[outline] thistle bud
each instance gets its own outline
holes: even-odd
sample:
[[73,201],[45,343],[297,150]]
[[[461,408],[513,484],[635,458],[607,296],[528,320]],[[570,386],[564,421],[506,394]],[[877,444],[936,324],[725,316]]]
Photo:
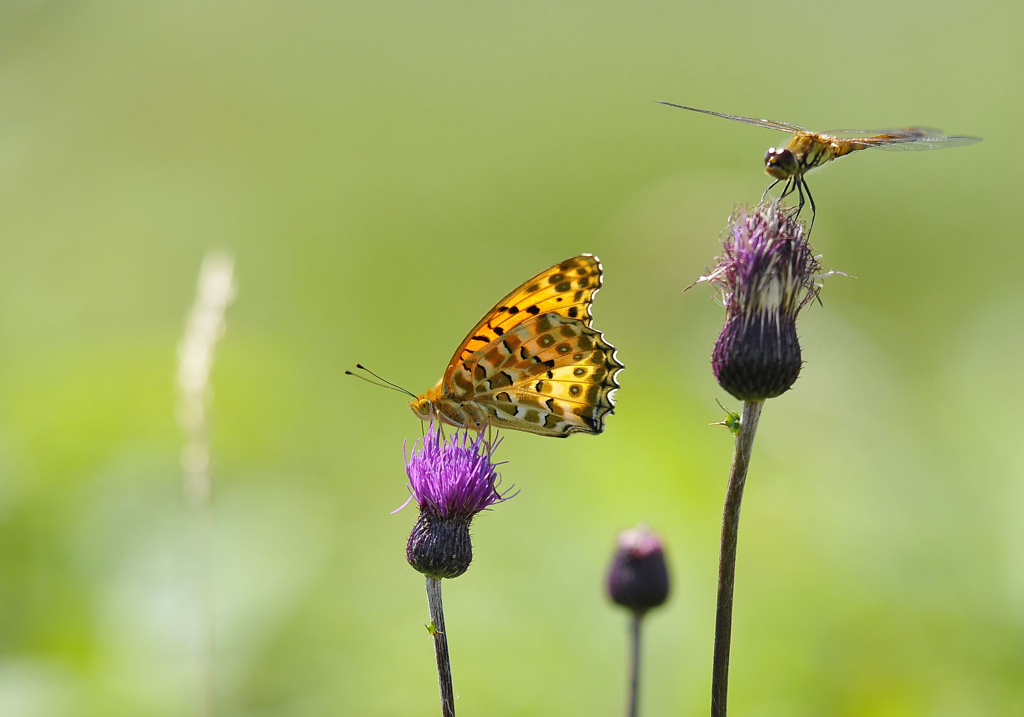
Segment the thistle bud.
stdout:
[[607,574],[607,592],[614,603],[640,614],[665,602],[669,592],[669,578],[661,539],[643,525],[634,529],[622,531],[618,537],[617,547]]
[[485,441],[483,433],[471,439],[468,431],[455,431],[450,439],[443,438],[433,423],[426,436],[414,444],[411,456],[406,457],[406,468],[411,496],[419,506],[419,515],[408,539],[406,553],[409,564],[420,573],[435,579],[459,577],[468,569],[473,557],[469,528],[474,515],[507,498],[497,489],[500,481],[492,456],[500,440],[492,444]]
[[723,252],[714,271],[697,281],[707,281],[716,287],[726,308],[726,322],[712,352],[712,367],[719,384],[735,398],[745,401],[761,401],[781,395],[795,383],[802,365],[801,350],[796,331],[796,318],[802,308],[817,297],[820,290],[820,264],[806,238],[805,226],[791,212],[781,209],[777,200],[733,213],[723,243]]

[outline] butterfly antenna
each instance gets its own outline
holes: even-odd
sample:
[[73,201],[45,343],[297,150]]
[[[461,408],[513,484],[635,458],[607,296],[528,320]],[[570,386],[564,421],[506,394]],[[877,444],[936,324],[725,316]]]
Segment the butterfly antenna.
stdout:
[[368,373],[372,376],[385,384],[414,398],[418,397],[413,393],[402,387],[383,378],[357,362],[356,367]]
[[356,364],[356,368],[366,372],[382,383],[377,383],[361,375],[348,370],[344,372],[347,375],[353,376],[373,385],[398,391],[407,395],[413,398],[418,398],[415,394],[391,382],[384,379],[360,364]]

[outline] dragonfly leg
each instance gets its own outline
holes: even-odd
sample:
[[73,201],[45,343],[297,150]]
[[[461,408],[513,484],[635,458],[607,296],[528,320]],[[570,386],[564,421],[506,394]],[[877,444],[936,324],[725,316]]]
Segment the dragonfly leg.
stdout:
[[767,189],[763,193],[760,201],[763,203],[769,192],[773,188],[781,181],[781,179],[777,179],[771,183]]
[[793,178],[789,178],[786,183],[783,190],[779,196],[780,201],[786,197],[791,194],[794,188],[794,182]]
[[814,224],[816,216],[816,206],[809,188],[805,180],[801,180],[802,188],[800,206],[803,207],[803,193],[806,192],[807,198],[811,208],[811,219],[808,228],[807,235],[809,236]]

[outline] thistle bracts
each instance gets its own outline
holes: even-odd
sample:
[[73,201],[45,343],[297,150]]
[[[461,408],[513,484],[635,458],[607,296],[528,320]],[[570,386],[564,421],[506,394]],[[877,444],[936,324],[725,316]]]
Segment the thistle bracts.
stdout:
[[634,612],[641,613],[664,604],[669,594],[669,577],[661,539],[642,524],[637,528],[620,532],[616,549],[608,571],[606,584],[608,594],[613,602]]

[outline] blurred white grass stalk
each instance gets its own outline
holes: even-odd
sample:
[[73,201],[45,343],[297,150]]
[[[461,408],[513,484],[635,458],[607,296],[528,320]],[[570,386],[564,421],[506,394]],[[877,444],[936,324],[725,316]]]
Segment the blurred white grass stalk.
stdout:
[[210,472],[210,428],[209,413],[212,401],[211,373],[216,346],[226,330],[225,314],[236,293],[233,275],[234,262],[230,254],[212,250],[205,256],[200,270],[195,303],[187,318],[184,334],[178,347],[177,387],[178,391],[177,418],[185,436],[182,458],[185,493],[194,513],[196,540],[197,662],[198,676],[197,715],[212,716],[215,712],[215,671],[214,608],[211,543],[212,529],[212,482]]

